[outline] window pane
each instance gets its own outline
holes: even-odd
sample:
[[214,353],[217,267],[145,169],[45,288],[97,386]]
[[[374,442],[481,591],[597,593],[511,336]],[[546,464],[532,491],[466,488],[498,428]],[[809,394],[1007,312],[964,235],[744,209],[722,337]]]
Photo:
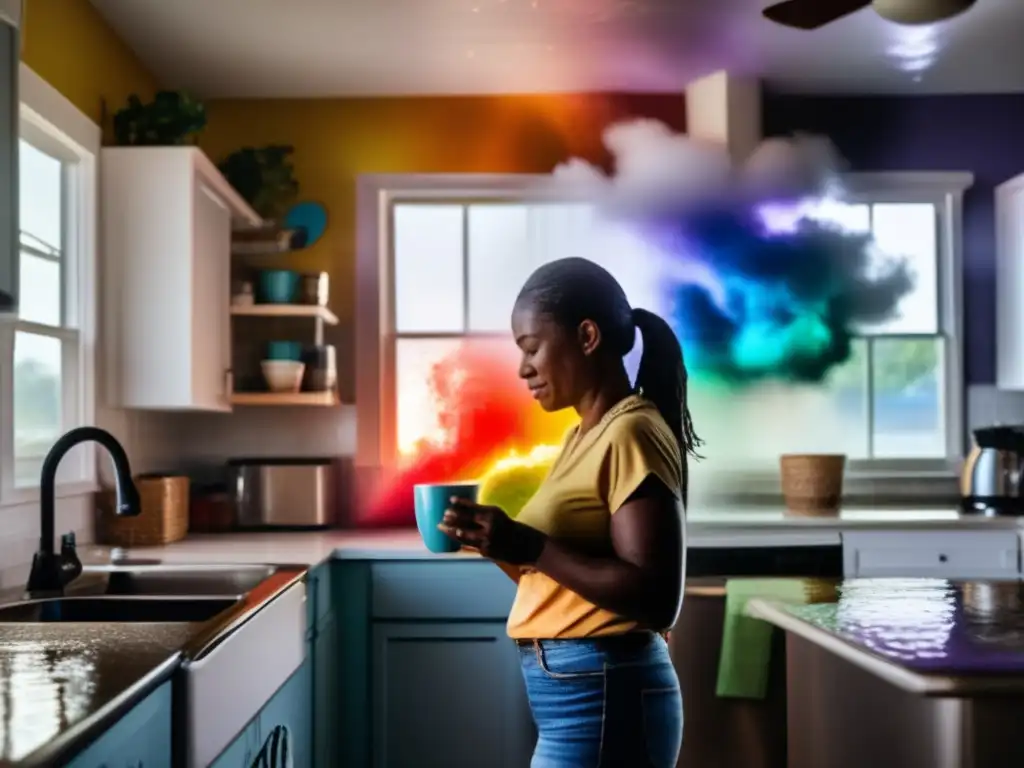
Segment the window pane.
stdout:
[[867,367],[864,341],[858,340],[848,361],[833,371],[823,384],[803,386],[786,383],[767,383],[736,389],[695,380],[689,388],[688,398],[695,429],[705,443],[702,454],[707,458],[691,465],[692,498],[719,493],[722,489],[716,486],[718,474],[751,471],[777,474],[780,453],[843,452],[853,459],[865,459],[868,451]]
[[60,326],[62,321],[61,300],[61,264],[55,261],[22,251],[20,255],[20,296],[19,317],[26,321],[55,326]]
[[409,454],[414,452],[418,443],[423,440],[437,441],[443,438],[439,416],[438,404],[430,384],[435,367],[446,358],[456,352],[464,342],[459,339],[397,339],[395,352],[397,445],[401,454]]
[[47,451],[62,432],[62,342],[58,339],[16,331],[14,351],[14,444],[16,485],[33,485],[38,482],[41,465]]
[[876,244],[882,254],[906,259],[913,274],[914,288],[901,302],[896,314],[890,321],[867,329],[872,333],[912,334],[933,334],[938,332],[938,252],[936,210],[933,204],[907,203],[877,204],[873,206],[872,229]]
[[942,365],[942,339],[878,339],[873,340],[873,426],[874,456],[880,458],[940,458],[946,455]]
[[24,140],[19,141],[19,162],[20,200],[19,225],[22,232],[52,249],[62,250],[63,205],[62,195],[63,185],[63,171],[61,161],[43,152]]
[[469,298],[469,329],[480,332],[499,332],[509,330],[512,306],[521,287],[536,265],[529,247],[530,221],[530,209],[523,205],[472,205],[468,212]]
[[396,330],[400,333],[431,333],[462,332],[464,326],[463,207],[455,205],[396,205],[394,209],[394,261]]

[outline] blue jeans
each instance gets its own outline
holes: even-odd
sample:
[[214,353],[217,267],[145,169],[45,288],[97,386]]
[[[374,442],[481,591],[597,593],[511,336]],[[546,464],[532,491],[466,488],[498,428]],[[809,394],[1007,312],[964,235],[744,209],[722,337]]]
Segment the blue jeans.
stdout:
[[611,765],[627,768],[675,768],[682,742],[683,712],[679,682],[669,656],[667,645],[661,636],[636,634],[615,638],[584,640],[543,640],[520,645],[521,662],[530,706],[538,731],[538,740],[530,768],[604,768]]

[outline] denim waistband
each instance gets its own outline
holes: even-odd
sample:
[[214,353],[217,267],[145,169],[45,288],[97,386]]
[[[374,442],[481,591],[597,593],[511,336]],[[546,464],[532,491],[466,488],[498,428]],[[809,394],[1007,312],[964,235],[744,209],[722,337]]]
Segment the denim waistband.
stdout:
[[581,638],[538,639],[517,639],[516,643],[521,647],[557,648],[571,646],[591,647],[595,650],[620,651],[632,651],[641,650],[649,645],[660,634],[650,631],[635,631],[622,634]]

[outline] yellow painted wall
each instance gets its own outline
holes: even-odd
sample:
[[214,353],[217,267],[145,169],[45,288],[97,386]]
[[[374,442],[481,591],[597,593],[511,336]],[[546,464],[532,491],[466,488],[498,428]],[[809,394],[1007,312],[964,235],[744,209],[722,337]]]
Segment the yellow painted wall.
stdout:
[[128,46],[122,42],[88,0],[28,0],[24,21],[22,58],[25,63],[60,92],[96,123],[101,124],[103,99],[107,102],[109,115],[120,108],[130,94],[137,93],[145,99],[151,98],[159,83]]
[[[327,209],[330,224],[323,240],[304,253],[289,255],[287,265],[301,270],[326,270],[331,276],[331,306],[348,327],[354,310],[355,181],[362,173],[390,173],[549,172],[558,163],[574,155],[605,162],[600,133],[610,123],[628,116],[653,116],[681,130],[685,121],[684,96],[680,95],[583,95],[496,97],[385,98],[302,100],[227,100],[208,103],[209,123],[199,143],[216,162],[239,147],[281,143],[295,146],[294,160],[302,199],[321,201]],[[343,326],[339,339],[344,353],[350,341]]]

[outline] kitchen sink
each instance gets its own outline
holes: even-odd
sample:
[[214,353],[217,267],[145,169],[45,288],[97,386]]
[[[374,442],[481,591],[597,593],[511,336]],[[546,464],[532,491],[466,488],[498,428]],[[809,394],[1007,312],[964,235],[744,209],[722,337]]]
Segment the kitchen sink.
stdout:
[[239,599],[234,597],[128,597],[101,596],[97,597],[60,597],[31,600],[0,606],[0,623],[51,623],[92,622],[128,623],[198,622],[207,621],[235,605]]
[[222,596],[242,597],[275,573],[277,569],[271,566],[198,566],[182,565],[130,566],[113,565],[109,566],[85,566],[83,576],[93,574],[105,574],[108,578],[104,594],[112,596]]

